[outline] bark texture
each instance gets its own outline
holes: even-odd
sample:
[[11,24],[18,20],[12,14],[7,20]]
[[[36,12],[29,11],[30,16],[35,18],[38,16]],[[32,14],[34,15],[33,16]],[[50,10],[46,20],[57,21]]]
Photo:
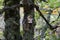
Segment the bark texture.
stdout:
[[33,36],[34,38],[34,29],[35,25],[34,12],[34,7],[33,6],[29,6],[34,3],[34,0],[23,0],[24,8],[24,14],[23,25],[24,35],[23,36],[23,40],[34,40]]
[[[20,17],[19,11],[19,7],[17,8],[13,8],[5,11],[5,19],[4,20],[6,25],[5,26],[4,37],[5,35],[5,40],[20,40],[20,25],[19,21]],[[20,0],[4,0],[4,6],[9,6],[9,7],[20,3]]]

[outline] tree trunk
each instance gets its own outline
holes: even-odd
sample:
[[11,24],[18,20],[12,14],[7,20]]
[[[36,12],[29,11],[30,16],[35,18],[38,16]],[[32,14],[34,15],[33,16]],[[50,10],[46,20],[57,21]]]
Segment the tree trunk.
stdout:
[[23,36],[23,40],[34,40],[33,36],[34,38],[34,29],[35,25],[34,12],[34,7],[33,6],[29,6],[34,3],[34,0],[23,0],[23,4],[25,5],[24,8],[24,14],[23,25],[24,35]]
[[[5,35],[5,40],[20,40],[20,22],[19,21],[20,17],[19,10],[19,6],[18,8],[10,9],[5,11],[5,20],[4,20],[6,25],[5,26],[4,37]],[[4,0],[4,6],[9,6],[9,7],[13,5],[19,4],[20,2],[20,0]]]

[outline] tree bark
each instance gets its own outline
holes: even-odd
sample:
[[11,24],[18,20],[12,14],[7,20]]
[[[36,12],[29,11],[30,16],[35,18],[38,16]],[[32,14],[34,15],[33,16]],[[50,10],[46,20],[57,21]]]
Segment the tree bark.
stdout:
[[[5,26],[4,37],[5,35],[5,40],[20,40],[20,36],[21,38],[20,33],[20,20],[19,22],[20,16],[19,11],[19,7],[17,8],[10,9],[5,11],[5,16],[4,14],[5,18],[4,20],[6,25]],[[9,7],[20,3],[20,0],[4,0],[4,6],[9,6]]]
[[24,14],[23,25],[24,35],[23,36],[23,40],[34,40],[33,36],[34,38],[34,29],[35,25],[34,12],[34,7],[33,6],[29,6],[34,3],[34,0],[23,0],[23,4],[25,5],[24,8]]

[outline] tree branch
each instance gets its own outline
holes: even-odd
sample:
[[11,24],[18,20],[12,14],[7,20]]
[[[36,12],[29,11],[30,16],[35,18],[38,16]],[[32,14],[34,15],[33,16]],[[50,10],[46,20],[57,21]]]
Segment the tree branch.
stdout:
[[15,4],[17,5],[10,6],[6,6],[2,9],[0,9],[0,13],[1,15],[4,11],[12,9],[13,11],[14,8],[23,7],[25,5],[21,4]]
[[57,26],[55,27],[52,26],[47,20],[44,16],[39,9],[40,8],[36,5],[34,5],[36,9],[39,13],[40,15],[45,21],[49,26],[50,29],[52,30],[57,28]]

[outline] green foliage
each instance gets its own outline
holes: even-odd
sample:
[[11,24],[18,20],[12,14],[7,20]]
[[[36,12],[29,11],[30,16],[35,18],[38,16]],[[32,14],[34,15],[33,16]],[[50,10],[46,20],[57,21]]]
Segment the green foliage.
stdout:
[[55,8],[60,6],[60,1],[58,0],[47,0],[49,5],[50,5],[51,8],[54,8],[55,6]]
[[4,8],[3,7],[3,1],[5,0],[0,0],[0,9]]
[[46,5],[47,3],[51,8],[55,8],[60,6],[60,1],[58,0],[45,0],[48,2],[42,2],[39,0],[35,0],[35,2],[39,2],[41,5],[40,6],[42,7]]
[[36,20],[40,17],[38,13],[39,12],[35,12],[35,20]]
[[45,39],[48,40],[57,40],[56,35],[55,37],[55,33],[52,33],[52,31],[48,29],[49,30],[47,30],[45,35],[46,35]]

